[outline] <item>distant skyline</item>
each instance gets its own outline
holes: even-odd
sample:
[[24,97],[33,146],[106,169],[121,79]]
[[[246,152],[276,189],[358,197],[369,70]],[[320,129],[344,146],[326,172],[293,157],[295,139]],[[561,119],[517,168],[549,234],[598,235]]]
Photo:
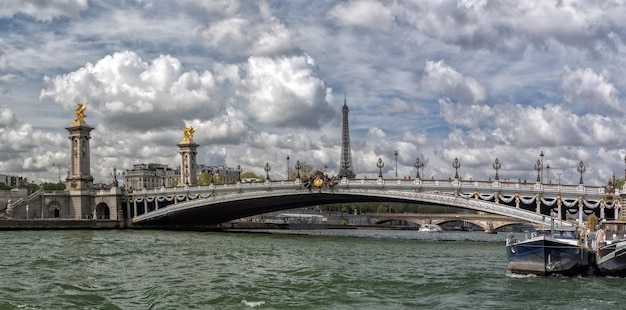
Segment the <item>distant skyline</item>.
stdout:
[[349,116],[353,170],[358,178],[378,176],[377,159],[385,161],[384,177],[395,177],[394,151],[398,150],[398,177],[415,176],[415,158],[425,163],[422,177],[444,179],[454,176],[453,160],[458,157],[462,179],[486,180],[495,177],[494,159],[501,161],[500,179],[535,181],[537,173],[533,168],[542,150],[551,169],[546,179],[575,185],[580,177],[576,169],[581,159],[586,166],[585,185],[604,185],[613,174],[624,177],[626,146],[626,116],[624,103],[626,83],[626,4],[619,2],[575,1],[446,0],[404,1],[200,1],[196,0],[152,1],[25,0],[0,2],[0,112],[0,174],[23,176],[34,182],[57,182],[59,165],[62,179],[67,174],[69,142],[66,129],[72,122],[76,103],[88,103],[85,122],[95,128],[91,135],[91,170],[96,182],[111,182],[113,168],[124,170],[141,163],[163,163],[175,168],[180,162],[177,147],[184,126],[197,127],[194,139],[198,144],[198,164],[235,166],[264,176],[264,163],[269,162],[273,180],[286,177],[288,154],[292,170],[297,160],[321,169],[327,164],[330,175],[339,173],[341,149],[341,108],[346,93]]

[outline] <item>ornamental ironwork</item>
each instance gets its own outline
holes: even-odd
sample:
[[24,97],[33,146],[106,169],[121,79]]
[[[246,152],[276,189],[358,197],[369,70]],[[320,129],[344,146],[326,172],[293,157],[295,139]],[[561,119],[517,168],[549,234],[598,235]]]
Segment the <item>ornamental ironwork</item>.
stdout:
[[310,191],[317,190],[318,193],[323,190],[327,190],[332,191],[335,185],[339,184],[339,179],[334,176],[329,178],[328,176],[321,171],[316,171],[315,173],[308,176],[304,178],[303,182],[303,186]]

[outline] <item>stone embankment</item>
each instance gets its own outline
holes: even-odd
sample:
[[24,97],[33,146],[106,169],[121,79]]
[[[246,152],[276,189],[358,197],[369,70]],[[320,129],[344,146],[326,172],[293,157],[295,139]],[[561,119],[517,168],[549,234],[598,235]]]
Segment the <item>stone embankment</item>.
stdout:
[[25,219],[21,220],[0,220],[0,230],[60,230],[83,229],[122,229],[127,227],[124,221],[102,220],[85,220],[63,219]]

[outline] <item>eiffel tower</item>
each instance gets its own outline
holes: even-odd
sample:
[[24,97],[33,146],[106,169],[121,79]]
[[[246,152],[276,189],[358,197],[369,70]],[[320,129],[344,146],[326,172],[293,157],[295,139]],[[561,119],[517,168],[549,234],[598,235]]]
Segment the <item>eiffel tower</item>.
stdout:
[[351,179],[355,178],[355,174],[352,170],[352,163],[350,143],[350,137],[348,121],[348,114],[349,110],[347,105],[345,95],[344,98],[344,105],[342,108],[343,119],[342,122],[342,145],[341,152],[340,169],[338,177]]

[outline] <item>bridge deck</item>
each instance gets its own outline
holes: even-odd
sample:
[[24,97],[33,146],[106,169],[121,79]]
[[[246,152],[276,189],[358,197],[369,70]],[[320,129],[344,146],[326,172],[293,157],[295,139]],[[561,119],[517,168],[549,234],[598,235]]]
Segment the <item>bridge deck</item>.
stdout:
[[[136,209],[138,205],[152,203],[156,204],[154,210],[141,214],[135,213],[134,224],[150,224],[217,223],[248,216],[304,206],[320,205],[319,204],[379,201],[421,203],[427,203],[452,206],[515,218],[536,224],[547,225],[551,224],[551,216],[534,211],[530,211],[506,205],[512,201],[552,206],[557,203],[564,208],[601,207],[621,208],[621,201],[604,193],[604,187],[529,184],[500,182],[420,181],[396,180],[345,180],[331,188],[314,188],[311,192],[298,181],[281,181],[186,188],[165,189],[136,192],[128,196],[129,215],[131,206]],[[160,209],[158,201],[175,201],[172,205]],[[558,225],[573,225],[569,222],[557,220]]]

